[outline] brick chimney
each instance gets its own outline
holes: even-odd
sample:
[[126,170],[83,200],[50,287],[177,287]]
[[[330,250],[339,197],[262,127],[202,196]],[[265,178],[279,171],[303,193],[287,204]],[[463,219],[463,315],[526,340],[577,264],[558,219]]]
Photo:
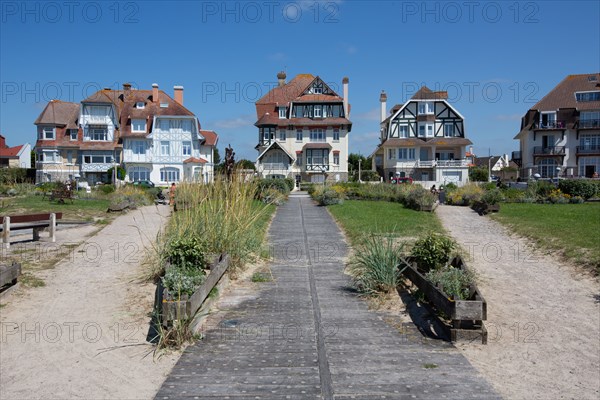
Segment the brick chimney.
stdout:
[[384,90],[382,90],[380,97],[380,105],[381,109],[380,112],[380,121],[382,122],[385,120],[387,112],[387,107],[386,103],[387,99],[387,96]]
[[278,86],[281,87],[285,85],[286,83],[286,74],[284,71],[280,71],[277,75],[278,81]]
[[184,87],[182,86],[174,86],[174,100],[181,105],[183,105],[183,93]]
[[348,90],[349,78],[348,77],[344,77],[342,81],[343,85],[343,103],[345,118],[349,118],[349,111],[348,94]]
[[159,104],[159,86],[157,83],[153,83],[152,86],[152,99],[153,103],[158,104]]

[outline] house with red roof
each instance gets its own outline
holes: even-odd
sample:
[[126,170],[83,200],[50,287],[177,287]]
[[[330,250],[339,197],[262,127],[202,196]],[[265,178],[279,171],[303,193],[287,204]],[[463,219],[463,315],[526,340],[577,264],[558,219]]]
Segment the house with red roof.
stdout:
[[149,180],[159,185],[185,181],[211,182],[214,176],[213,153],[219,136],[213,131],[202,130],[198,118],[183,105],[183,86],[174,86],[174,97],[170,96],[153,84],[152,90],[136,90],[129,84],[124,84],[122,90],[103,89],[82,100],[80,104],[63,102],[56,100],[50,101],[35,123],[38,127],[38,140],[36,147],[38,157],[39,181],[77,179],[90,183],[111,181],[107,171],[117,164],[125,168],[127,181]]
[[257,121],[255,125],[258,129],[258,143],[255,148],[258,152],[256,164],[259,176],[269,178],[292,178],[299,182],[347,181],[348,176],[348,140],[352,125],[349,119],[350,107],[348,100],[348,77],[342,80],[344,97],[340,96],[318,76],[307,74],[299,74],[290,81],[286,83],[286,74],[281,72],[277,75],[278,85],[256,102]]
[[520,166],[520,177],[526,179],[538,175],[543,178],[568,177],[596,177],[600,172],[600,73],[568,75],[524,115],[521,122],[521,129],[514,139],[519,140],[520,150],[513,153],[512,159]]
[[464,118],[448,101],[447,92],[435,92],[423,85],[406,103],[395,105],[387,115],[387,94],[382,91],[380,98],[381,119],[380,128],[380,142],[372,154],[373,168],[388,182],[401,177],[408,177],[426,187],[451,183],[462,185],[468,181],[468,168],[471,160],[467,158],[467,147],[473,143],[466,138]]
[[0,134],[0,167],[17,168],[31,168],[31,146],[27,143],[21,145],[10,147],[6,145],[6,140],[4,136]]

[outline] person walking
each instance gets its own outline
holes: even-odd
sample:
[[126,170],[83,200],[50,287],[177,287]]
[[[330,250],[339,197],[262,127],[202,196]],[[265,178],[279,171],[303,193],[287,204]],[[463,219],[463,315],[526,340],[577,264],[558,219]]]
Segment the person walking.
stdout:
[[169,197],[170,201],[169,202],[170,205],[175,205],[175,200],[176,184],[174,183],[171,184],[169,191]]

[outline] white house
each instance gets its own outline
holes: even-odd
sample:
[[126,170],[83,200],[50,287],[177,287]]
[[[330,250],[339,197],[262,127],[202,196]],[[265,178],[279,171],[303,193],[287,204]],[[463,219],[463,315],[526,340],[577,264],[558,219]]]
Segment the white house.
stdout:
[[344,98],[333,91],[320,77],[309,74],[300,74],[286,84],[286,74],[281,72],[277,75],[279,84],[256,102],[258,137],[258,143],[255,148],[258,152],[256,164],[258,173],[263,177],[288,177],[300,182],[346,181],[348,177],[348,140],[352,125],[349,119],[350,107],[348,101],[348,78],[343,79]]
[[4,136],[0,134],[0,167],[19,168],[31,168],[31,147],[29,143],[26,143],[21,145],[10,147],[6,145],[6,141]]
[[467,146],[473,143],[466,138],[464,118],[456,109],[447,102],[447,92],[433,92],[424,86],[406,103],[394,106],[387,118],[387,95],[383,91],[380,97],[381,116],[380,131],[380,142],[372,155],[374,169],[389,182],[392,177],[409,177],[427,187],[435,184],[439,186],[450,182],[461,185],[468,181],[469,160],[467,158]]
[[520,167],[520,177],[526,179],[536,174],[545,178],[560,177],[593,177],[600,172],[600,73],[569,75],[529,110],[522,119],[520,132],[514,137],[520,142],[520,150],[513,153],[513,159]]

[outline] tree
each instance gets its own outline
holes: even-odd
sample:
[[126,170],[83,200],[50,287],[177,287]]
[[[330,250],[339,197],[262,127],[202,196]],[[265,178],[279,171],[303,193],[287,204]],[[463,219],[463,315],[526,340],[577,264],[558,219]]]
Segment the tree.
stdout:
[[477,182],[487,182],[488,180],[488,169],[485,167],[472,167],[470,168],[469,169],[469,177],[470,181]]
[[255,164],[251,161],[247,159],[240,159],[236,164],[236,168],[239,169],[250,169],[255,170]]
[[36,168],[36,152],[32,150],[30,154],[31,164],[31,168]]
[[214,158],[213,163],[216,165],[220,163],[221,161],[221,157],[219,151],[217,147],[215,147],[214,150]]
[[371,170],[372,166],[372,160],[369,156],[368,158],[356,153],[350,153],[348,157],[348,168],[350,175],[350,180],[354,180],[354,181],[358,180],[359,161],[360,159],[360,168],[362,171]]

